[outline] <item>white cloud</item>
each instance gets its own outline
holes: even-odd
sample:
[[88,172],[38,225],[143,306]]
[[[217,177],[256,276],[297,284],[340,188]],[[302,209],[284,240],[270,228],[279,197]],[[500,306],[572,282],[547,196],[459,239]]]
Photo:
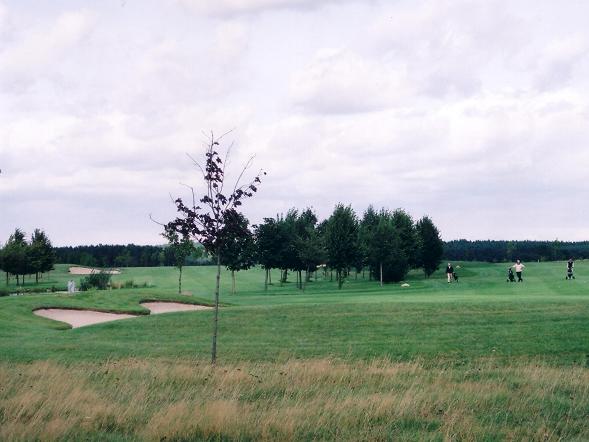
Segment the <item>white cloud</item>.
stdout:
[[23,81],[23,77],[27,79],[42,74],[48,66],[53,68],[61,62],[64,58],[76,55],[70,52],[75,45],[91,31],[95,20],[91,13],[83,11],[63,13],[49,26],[31,31],[25,30],[19,36],[19,40],[0,53],[0,63],[3,67],[1,75],[4,83],[8,82]]
[[294,102],[309,111],[320,113],[351,113],[375,110],[406,104],[406,101],[413,91],[403,64],[384,60],[368,59],[347,51],[322,49],[315,55],[311,63],[293,75],[291,86],[291,95]]
[[315,8],[323,4],[335,3],[334,4],[349,2],[351,0],[219,0],[215,1],[201,0],[176,0],[182,5],[199,14],[203,14],[219,16],[229,16],[245,14],[257,13],[269,10],[292,9],[308,9]]

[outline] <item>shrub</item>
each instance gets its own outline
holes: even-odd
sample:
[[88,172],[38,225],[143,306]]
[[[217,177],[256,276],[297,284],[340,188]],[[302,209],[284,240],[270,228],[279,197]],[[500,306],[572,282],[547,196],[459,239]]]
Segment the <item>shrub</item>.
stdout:
[[91,288],[96,288],[99,290],[104,290],[108,288],[112,274],[105,272],[101,272],[93,273],[81,280],[80,285],[80,290],[85,291]]

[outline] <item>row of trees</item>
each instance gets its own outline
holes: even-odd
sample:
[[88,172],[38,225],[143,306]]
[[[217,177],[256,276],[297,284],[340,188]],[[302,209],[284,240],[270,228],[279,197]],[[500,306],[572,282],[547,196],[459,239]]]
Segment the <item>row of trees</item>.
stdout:
[[[428,216],[415,222],[409,214],[400,208],[392,212],[383,208],[377,212],[371,205],[360,220],[351,207],[338,204],[330,218],[320,222],[312,209],[299,210],[292,208],[284,215],[264,219],[263,223],[252,228],[244,215],[236,211],[228,211],[224,224],[219,234],[222,238],[219,256],[220,264],[231,271],[232,293],[236,290],[235,273],[260,263],[265,272],[265,290],[271,282],[272,269],[280,270],[280,284],[287,282],[289,271],[295,274],[297,287],[304,290],[312,275],[320,268],[334,276],[340,289],[345,279],[353,272],[357,275],[367,269],[371,278],[378,279],[381,283],[402,281],[411,268],[422,268],[427,278],[438,268],[442,256],[443,246],[438,229]],[[193,253],[194,245],[189,238],[164,225],[164,237],[169,241],[168,248],[175,258],[174,265],[179,269],[178,290],[181,293],[183,268],[186,264],[186,257]],[[214,250],[213,261],[217,258]]]
[[[589,258],[589,242],[535,241],[499,241],[483,240],[471,241],[463,239],[443,242],[444,258],[453,261],[472,261],[505,262],[512,261],[518,258],[528,261],[538,261],[565,260],[571,257],[578,259]],[[160,245],[100,245],[55,247],[56,263],[76,264],[84,266],[108,268],[115,267],[140,267],[173,266],[177,264],[177,256],[171,248]],[[183,265],[189,266],[198,265],[209,265],[213,263],[213,259],[205,252],[203,248],[196,244],[194,251],[185,257]],[[318,250],[309,250],[313,255]],[[307,244],[313,244],[312,240]]]
[[484,240],[470,241],[463,239],[444,243],[444,256],[449,260],[499,262],[512,262],[518,259],[525,261],[545,261],[566,260],[572,257],[576,259],[589,258],[589,241],[579,242],[547,241],[500,241]]
[[[174,266],[176,262],[175,252],[166,246],[140,245],[131,244],[125,245],[109,245],[99,244],[99,245],[55,247],[56,263],[75,264],[84,266],[108,268],[117,267],[141,267]],[[202,247],[195,247],[185,258],[186,265],[206,265],[211,264],[211,260],[207,256]]]
[[427,277],[437,269],[442,256],[443,245],[438,230],[429,217],[424,217],[416,222],[402,209],[391,211],[384,209],[376,211],[371,205],[359,220],[352,207],[338,204],[329,218],[321,222],[310,208],[300,211],[292,209],[284,216],[265,218],[263,223],[256,227],[253,237],[257,247],[257,260],[265,270],[265,287],[271,282],[271,269],[280,269],[280,282],[286,282],[289,270],[295,273],[298,287],[303,289],[313,273],[320,266],[334,274],[340,289],[346,277],[352,272],[359,273],[368,267],[370,275],[381,283],[402,281],[410,269],[422,267]]
[[16,229],[5,244],[0,250],[0,269],[6,272],[6,283],[7,285],[12,274],[16,279],[17,284],[24,283],[25,275],[30,275],[34,274],[36,282],[38,282],[40,274],[53,270],[55,261],[55,254],[51,242],[44,232],[38,229],[35,230],[28,242],[25,234],[21,229]]

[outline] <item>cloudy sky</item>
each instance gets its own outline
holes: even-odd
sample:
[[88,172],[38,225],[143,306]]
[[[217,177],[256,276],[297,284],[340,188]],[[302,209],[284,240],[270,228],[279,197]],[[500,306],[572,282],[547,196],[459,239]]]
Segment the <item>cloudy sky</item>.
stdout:
[[259,192],[243,209],[254,223],[291,207],[312,207],[324,218],[338,201],[350,203],[360,215],[369,203],[390,208],[403,207],[417,218],[429,213],[446,239],[589,239],[587,208],[589,197],[589,3],[584,0],[479,0],[140,0],[68,1],[0,0],[0,243],[16,228],[43,228],[57,245],[104,243],[160,244],[159,229],[147,215],[166,221],[175,215],[169,196],[185,194],[182,182],[199,186],[199,175],[185,155],[201,156],[207,133],[234,130],[224,139],[233,145],[231,166],[234,170],[255,153],[255,167],[269,172]]

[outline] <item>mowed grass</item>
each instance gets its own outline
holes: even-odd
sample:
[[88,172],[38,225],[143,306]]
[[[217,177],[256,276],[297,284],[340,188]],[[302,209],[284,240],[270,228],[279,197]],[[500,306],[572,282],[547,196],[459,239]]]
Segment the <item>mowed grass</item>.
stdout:
[[[32,314],[39,307],[89,308],[106,311],[147,313],[138,303],[152,298],[197,303],[211,303],[215,269],[210,267],[186,267],[183,288],[188,294],[177,295],[177,271],[172,268],[125,269],[115,280],[154,284],[151,289],[126,289],[78,294],[44,294],[0,298],[0,439],[187,440],[589,440],[589,276],[589,262],[576,263],[577,280],[564,281],[565,263],[529,263],[522,284],[506,283],[507,264],[459,263],[460,283],[448,285],[441,271],[426,281],[419,272],[408,275],[409,289],[393,283],[385,286],[352,275],[341,290],[321,273],[302,293],[292,283],[272,285],[265,293],[261,269],[237,273],[238,294],[231,295],[228,273],[223,275],[218,367],[212,369],[208,363],[213,312],[205,311],[146,316],[76,329]],[[59,266],[43,283],[67,282],[67,266]]]

